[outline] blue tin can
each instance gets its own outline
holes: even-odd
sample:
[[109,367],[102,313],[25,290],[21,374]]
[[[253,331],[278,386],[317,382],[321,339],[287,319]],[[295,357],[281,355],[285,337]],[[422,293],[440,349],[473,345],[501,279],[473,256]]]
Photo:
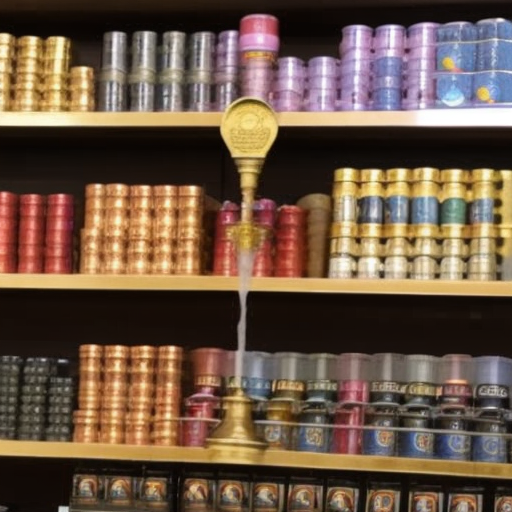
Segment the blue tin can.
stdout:
[[471,103],[473,92],[473,73],[436,73],[436,97],[439,106],[446,107],[461,107],[472,104]]
[[403,71],[403,59],[399,57],[381,57],[374,60],[373,64],[373,68],[374,76],[377,77],[391,76],[396,77],[402,77]]
[[363,431],[363,445],[362,452],[366,455],[394,456],[396,448],[396,434],[393,428],[397,427],[398,423],[396,413],[391,409],[387,409],[379,410],[378,409],[371,411],[367,411],[365,419],[366,426],[376,427],[375,428]]
[[272,381],[270,380],[258,378],[246,378],[244,384],[245,384],[244,388],[243,388],[249,398],[254,399],[263,399],[265,400],[270,398],[272,391]]
[[475,42],[450,42],[446,43],[439,43],[436,50],[437,64],[437,70],[455,73],[471,72],[475,71],[476,63],[476,53],[477,46]]
[[442,25],[437,28],[437,40],[439,43],[444,42],[454,42],[475,41],[477,38],[477,30],[476,26],[469,22],[451,22]]
[[330,451],[330,430],[327,426],[330,422],[330,418],[326,409],[322,408],[317,409],[313,408],[304,410],[300,416],[300,422],[308,425],[300,425],[298,429],[297,444],[297,450],[301,451],[321,453],[326,453]]
[[482,462],[503,463],[507,463],[507,442],[505,437],[492,434],[502,434],[506,433],[505,423],[500,419],[480,418],[475,421],[475,431],[482,435],[475,435],[473,439],[472,460]]
[[474,200],[471,204],[470,211],[470,224],[490,223],[494,222],[494,198],[482,198]]
[[477,43],[477,48],[476,71],[494,71],[498,70],[505,71],[512,71],[512,41],[494,38],[488,40],[484,40]]
[[409,412],[402,413],[400,417],[400,427],[412,429],[409,431],[400,431],[398,439],[398,455],[402,457],[417,458],[423,458],[428,459],[434,457],[434,434],[428,430],[430,427],[430,418],[426,415],[427,411],[413,413]]
[[473,80],[473,100],[476,105],[492,105],[498,103],[508,103],[512,102],[512,70],[506,71],[483,71],[475,74]]
[[361,198],[359,202],[359,224],[382,224],[383,222],[384,201],[383,197],[377,196],[367,196]]
[[479,40],[487,40],[495,38],[504,39],[512,39],[512,22],[503,18],[491,18],[478,21],[476,24],[477,36]]
[[386,198],[385,205],[385,220],[386,224],[409,224],[409,205],[410,201],[409,197],[405,196],[391,196]]
[[436,421],[436,428],[448,431],[445,433],[437,433],[435,437],[435,457],[446,460],[460,460],[465,461],[470,460],[471,452],[471,436],[467,433],[467,420],[461,416],[455,415],[446,415],[439,417]]
[[425,224],[438,225],[439,221],[439,201],[437,197],[431,196],[420,196],[412,198],[411,211],[411,216],[412,224]]

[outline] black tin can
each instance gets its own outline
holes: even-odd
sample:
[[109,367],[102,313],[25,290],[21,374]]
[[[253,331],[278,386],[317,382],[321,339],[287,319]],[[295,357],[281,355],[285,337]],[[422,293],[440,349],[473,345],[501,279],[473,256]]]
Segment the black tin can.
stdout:
[[467,433],[469,425],[467,419],[460,415],[442,415],[435,419],[436,429],[447,431],[445,432],[436,434],[435,439],[435,454],[436,458],[447,460],[457,460],[466,461],[471,459],[471,436]]
[[396,409],[388,408],[368,408],[365,414],[365,426],[374,428],[363,430],[363,443],[362,452],[366,455],[394,456],[396,449],[396,433],[394,429],[398,426],[398,417],[396,413]]
[[423,410],[421,411],[411,412],[407,411],[400,414],[400,426],[411,430],[399,432],[398,443],[398,455],[402,457],[423,458],[433,458],[434,454],[434,433],[430,431],[431,425],[430,410]]

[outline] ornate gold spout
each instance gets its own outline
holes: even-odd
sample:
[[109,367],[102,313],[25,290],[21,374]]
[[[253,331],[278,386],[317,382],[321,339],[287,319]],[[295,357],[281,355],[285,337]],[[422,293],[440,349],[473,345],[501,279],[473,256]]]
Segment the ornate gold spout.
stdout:
[[221,124],[221,135],[235,162],[240,176],[240,184],[242,200],[241,222],[230,230],[230,234],[234,239],[239,249],[253,250],[259,246],[265,237],[265,231],[253,225],[253,206],[259,178],[266,157],[277,136],[278,126],[276,115],[269,105],[257,98],[241,98],[230,105],[224,114]]
[[[239,251],[254,251],[266,237],[266,230],[253,224],[253,206],[259,178],[266,156],[277,136],[278,128],[277,118],[269,105],[259,99],[249,98],[242,98],[229,106],[224,115],[221,124],[221,134],[236,164],[240,177],[242,200],[241,221],[230,229],[229,233],[233,238]],[[261,456],[266,444],[257,439],[252,420],[252,402],[243,392],[241,388],[237,388],[232,395],[223,399],[224,418],[207,441],[207,445],[211,450],[212,457],[242,462],[257,462]]]

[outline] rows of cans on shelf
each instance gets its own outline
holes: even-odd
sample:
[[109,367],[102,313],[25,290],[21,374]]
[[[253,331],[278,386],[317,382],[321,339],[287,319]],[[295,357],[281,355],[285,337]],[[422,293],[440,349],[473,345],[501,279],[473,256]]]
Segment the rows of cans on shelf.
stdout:
[[0,356],[0,439],[14,439],[36,441],[70,441],[72,437],[72,423],[75,394],[74,380],[69,374],[69,361],[65,359],[35,358],[24,359],[17,356]]
[[79,66],[71,67],[71,40],[61,36],[53,36],[44,40],[36,36],[24,36],[17,38],[9,33],[0,33],[0,110],[29,111],[93,111],[95,107],[94,68]]
[[512,504],[512,489],[498,485],[458,486],[451,484],[404,482],[393,478],[373,477],[367,481],[353,476],[348,478],[339,476],[311,478],[277,475],[266,475],[264,470],[254,474],[247,472],[201,472],[185,471],[172,473],[147,470],[140,476],[142,472],[113,470],[107,473],[91,470],[81,471],[74,474],[70,504],[71,512],[86,510],[160,510],[164,512],[190,512],[199,510],[207,512],[397,512],[401,510],[411,512],[482,512],[486,511],[508,512]]
[[436,75],[437,89],[437,102],[439,107],[500,106],[512,104],[512,22],[503,18],[479,20],[476,24],[465,22],[452,22],[438,28],[437,43],[437,71]]
[[335,171],[332,196],[333,208],[330,242],[329,278],[365,278],[412,279],[479,280],[496,280],[499,272],[498,259],[504,232],[498,228],[506,222],[500,217],[508,198],[503,192],[502,184],[512,179],[512,171],[496,171],[492,169],[439,169],[428,167],[417,168],[368,169],[340,168]]

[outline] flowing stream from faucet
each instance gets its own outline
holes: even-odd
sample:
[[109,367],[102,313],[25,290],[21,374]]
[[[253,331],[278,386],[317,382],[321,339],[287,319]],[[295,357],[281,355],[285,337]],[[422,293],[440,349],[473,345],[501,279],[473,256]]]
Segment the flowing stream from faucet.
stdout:
[[238,346],[235,358],[235,374],[236,382],[241,385],[241,381],[243,373],[243,363],[246,346],[247,301],[247,300],[252,274],[255,255],[255,251],[251,250],[245,250],[241,249],[238,253],[239,292],[240,308],[240,317],[237,329],[238,341]]

